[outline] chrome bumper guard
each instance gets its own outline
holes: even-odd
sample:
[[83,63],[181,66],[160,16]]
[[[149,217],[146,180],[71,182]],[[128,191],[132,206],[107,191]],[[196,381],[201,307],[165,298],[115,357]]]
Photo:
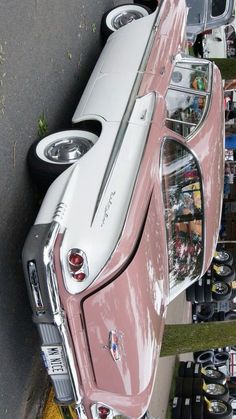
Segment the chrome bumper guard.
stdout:
[[53,256],[53,252],[56,240],[60,230],[60,223],[53,221],[50,227],[43,251],[43,261],[45,269],[48,293],[53,316],[53,319],[61,338],[67,364],[75,401],[75,409],[78,419],[87,419],[82,401],[82,395],[81,393],[76,370],[76,364],[72,341],[64,311],[61,306],[57,281],[54,267]]

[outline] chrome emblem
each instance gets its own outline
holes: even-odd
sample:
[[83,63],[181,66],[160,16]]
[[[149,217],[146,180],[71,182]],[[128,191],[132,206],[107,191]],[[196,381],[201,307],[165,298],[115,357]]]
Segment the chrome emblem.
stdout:
[[109,349],[113,359],[118,362],[121,358],[121,352],[123,352],[123,345],[122,338],[123,340],[123,335],[122,333],[115,330],[113,330],[109,332]]

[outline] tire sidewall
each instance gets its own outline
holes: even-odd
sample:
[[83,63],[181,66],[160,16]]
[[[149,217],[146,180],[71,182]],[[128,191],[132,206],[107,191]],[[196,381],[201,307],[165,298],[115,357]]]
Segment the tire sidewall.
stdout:
[[43,158],[43,151],[46,147],[54,142],[56,138],[59,138],[63,136],[77,136],[82,133],[84,137],[95,143],[98,137],[97,136],[86,131],[74,130],[70,130],[66,131],[62,131],[58,133],[50,135],[40,140],[35,141],[31,146],[28,152],[27,157],[27,161],[30,173],[35,183],[41,187],[46,188],[62,173],[75,162],[67,163],[55,163],[46,158],[45,155]]
[[65,138],[69,138],[71,139],[80,137],[88,140],[93,144],[97,141],[97,137],[96,135],[86,131],[78,130],[68,130],[66,131],[61,131],[50,135],[40,140],[36,143],[35,154],[37,155],[38,159],[47,163],[51,165],[66,166],[68,166],[74,163],[75,161],[70,162],[66,163],[62,162],[59,163],[49,159],[45,154],[45,150],[51,145]]
[[117,31],[117,29],[112,25],[112,21],[119,11],[125,10],[126,11],[132,9],[140,12],[143,13],[143,17],[148,16],[151,12],[151,10],[147,7],[143,5],[130,3],[128,4],[123,4],[115,7],[107,11],[103,16],[101,22],[101,30],[104,40],[105,40],[113,33]]
[[213,275],[215,279],[229,283],[230,283],[234,280],[235,274],[235,272],[233,268],[229,265],[225,263],[223,264],[216,264],[217,263],[213,264],[213,266],[216,265],[221,266],[219,267],[225,266],[229,268],[231,272],[226,275],[222,275],[218,274],[213,268]]
[[[217,280],[217,281],[213,282],[212,287],[212,297],[214,301],[222,301],[227,300],[231,297],[232,291],[232,290],[229,284],[224,281]],[[214,284],[218,282],[218,283],[220,282],[224,284],[227,288],[228,290],[226,294],[220,294],[214,291]]]

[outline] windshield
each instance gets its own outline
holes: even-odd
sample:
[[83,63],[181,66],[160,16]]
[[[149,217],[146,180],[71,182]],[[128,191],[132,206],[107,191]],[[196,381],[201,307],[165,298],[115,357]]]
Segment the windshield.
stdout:
[[168,138],[164,143],[162,151],[162,185],[165,208],[165,217],[167,233],[170,289],[187,279],[191,281],[200,276],[202,270],[203,256],[203,212],[202,189],[200,172],[198,166],[194,157],[187,148],[178,142]]

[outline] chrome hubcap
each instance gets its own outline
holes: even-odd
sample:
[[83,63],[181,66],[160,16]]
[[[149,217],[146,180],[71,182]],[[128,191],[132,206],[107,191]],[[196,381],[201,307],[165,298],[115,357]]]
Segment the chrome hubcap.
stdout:
[[219,274],[223,276],[225,276],[231,273],[231,270],[229,266],[222,265],[219,271]]
[[213,286],[213,291],[219,294],[223,295],[227,293],[228,289],[226,285],[222,282],[217,282],[219,283],[215,283]]
[[74,137],[72,138],[64,138],[60,140],[56,141],[48,146],[45,150],[45,156],[50,160],[54,162],[63,163],[72,163],[76,161],[82,157],[93,145],[91,141],[86,138],[80,137]]
[[139,19],[143,17],[143,15],[141,12],[135,11],[129,10],[131,11],[124,11],[115,16],[113,20],[112,21],[113,27],[117,30],[122,27],[130,23],[135,20]]
[[220,395],[224,394],[224,387],[218,384],[208,384],[206,389],[206,393],[213,395]]
[[215,255],[215,259],[221,261],[227,261],[229,258],[229,256],[227,252],[221,251],[217,251]]
[[208,377],[212,377],[216,378],[220,377],[220,375],[218,371],[216,370],[209,370],[211,369],[207,370],[206,368],[205,375]]
[[220,401],[212,401],[211,400],[210,405],[208,408],[209,412],[213,413],[217,413],[220,414],[225,413],[227,412],[227,408],[225,404]]

